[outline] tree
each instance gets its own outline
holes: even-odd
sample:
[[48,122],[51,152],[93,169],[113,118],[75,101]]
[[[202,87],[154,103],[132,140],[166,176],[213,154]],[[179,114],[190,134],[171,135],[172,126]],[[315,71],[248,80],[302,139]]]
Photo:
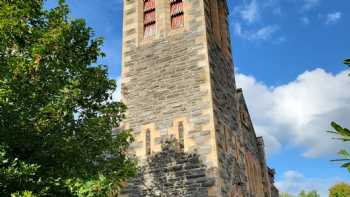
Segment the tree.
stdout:
[[[335,138],[344,142],[349,142],[350,140],[350,130],[341,126],[335,122],[332,122],[331,125],[334,130],[335,131],[328,131],[331,133],[338,135],[339,137],[337,138]],[[332,160],[338,162],[343,162],[342,167],[347,168],[347,169],[350,173],[350,155],[347,150],[342,150],[338,153],[342,158],[343,159]],[[350,59],[346,59],[344,62],[344,64],[348,65],[350,68]]]
[[296,197],[287,193],[282,193],[278,196],[281,197]]
[[[26,185],[27,189],[31,187],[31,185],[39,184],[37,179],[35,179],[35,174],[37,171],[39,166],[35,165],[30,165],[22,161],[18,161],[18,159],[9,160],[4,146],[0,145],[0,176],[1,180],[0,185],[0,194],[4,194],[8,192],[5,192],[13,187],[16,187],[16,185],[19,181],[22,185]],[[33,194],[29,191],[18,191],[12,195],[16,196],[30,196]]]
[[331,187],[329,191],[330,192],[329,195],[331,197],[346,197],[350,196],[350,185],[346,183],[340,183],[338,184],[337,184]]
[[307,192],[303,190],[304,191],[301,191],[299,195],[295,196],[287,193],[282,193],[281,192],[280,197],[320,197],[320,195],[316,192],[318,191],[313,191]]
[[299,197],[320,197],[320,195],[315,191],[308,192],[302,191],[299,195]]
[[85,21],[81,19],[76,20],[69,17],[69,9],[63,0],[60,0],[58,6],[50,10],[44,9],[44,0],[8,0],[0,2],[0,160],[0,196],[105,196],[115,194],[120,187],[121,183],[136,174],[136,164],[135,160],[127,156],[126,151],[133,139],[129,131],[112,132],[125,117],[126,106],[119,102],[112,101],[111,96],[116,87],[116,81],[108,79],[106,66],[97,64],[97,60],[105,54],[100,50],[104,40],[95,37],[92,29],[86,26]]

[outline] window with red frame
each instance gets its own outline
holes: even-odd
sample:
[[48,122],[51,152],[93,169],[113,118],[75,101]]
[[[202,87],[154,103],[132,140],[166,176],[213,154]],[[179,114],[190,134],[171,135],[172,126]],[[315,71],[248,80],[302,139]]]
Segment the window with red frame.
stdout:
[[184,18],[183,5],[183,1],[181,0],[170,0],[170,4],[171,22],[171,27],[172,29],[176,29],[184,26]]
[[155,4],[155,0],[144,0],[144,37],[147,37],[152,36],[155,34],[156,30],[156,13]]

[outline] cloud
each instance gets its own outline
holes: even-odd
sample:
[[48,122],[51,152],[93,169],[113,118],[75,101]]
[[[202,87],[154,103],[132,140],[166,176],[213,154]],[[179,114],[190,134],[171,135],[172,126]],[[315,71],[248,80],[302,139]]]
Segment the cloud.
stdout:
[[253,32],[250,36],[251,39],[256,40],[267,40],[271,39],[272,35],[277,31],[279,30],[279,26],[275,25],[268,25],[270,26],[266,26],[259,29],[254,33]]
[[305,10],[309,10],[319,5],[320,1],[321,0],[303,0],[304,2],[303,1],[303,5],[302,9]]
[[239,37],[252,41],[263,41],[270,40],[275,33],[280,29],[279,26],[275,25],[270,25],[262,27],[257,29],[251,30],[245,30],[240,23],[235,23],[233,29],[234,27],[234,31]]
[[325,155],[335,154],[340,149],[346,147],[340,142],[332,140],[332,135],[325,132],[331,129],[329,125],[331,121],[336,121],[345,126],[349,126],[350,108],[350,92],[348,90],[350,86],[350,77],[347,76],[348,71],[341,72],[335,75],[328,73],[321,69],[316,69],[311,71],[307,71],[300,75],[292,82],[275,87],[269,87],[261,82],[257,82],[254,77],[241,74],[237,74],[237,82],[239,87],[243,88],[256,130],[257,134],[265,137],[268,154],[278,151],[282,144],[296,146],[304,148],[304,156],[309,157],[317,157]]
[[316,190],[321,196],[322,197],[327,197],[328,195],[328,190],[330,187],[338,182],[342,182],[339,178],[333,177],[335,178],[327,178],[323,179],[319,178],[308,178],[298,171],[291,170],[285,172],[282,180],[276,182],[276,185],[280,192],[286,192],[293,195],[298,195],[302,190],[309,191]]
[[330,13],[327,15],[325,23],[328,24],[334,24],[338,22],[341,18],[342,17],[342,13],[340,12],[333,12],[335,13]]
[[238,7],[238,11],[240,14],[242,19],[250,23],[256,22],[260,17],[260,9],[258,4],[256,0],[252,0],[250,3],[246,4],[241,7]]
[[307,17],[303,17],[302,16],[301,21],[304,25],[309,25],[310,23],[310,19]]
[[117,88],[116,89],[113,93],[112,96],[112,100],[115,101],[121,101],[121,82],[120,78],[117,78],[116,80],[117,84]]
[[[239,5],[235,6],[232,13],[235,17],[236,23],[233,23],[233,30],[237,36],[250,41],[264,41],[271,40],[274,34],[280,30],[280,26],[273,24],[265,24],[262,19],[262,15],[266,12],[270,12],[274,15],[278,15],[278,16],[282,15],[282,11],[280,6],[278,0],[265,0],[261,1],[253,0],[248,0]],[[229,7],[233,8],[233,4],[228,1]],[[274,43],[281,43],[279,39]],[[275,37],[278,38],[278,36]]]
[[235,33],[236,33],[238,36],[243,37],[244,33],[243,32],[242,27],[240,23],[235,23],[233,28]]

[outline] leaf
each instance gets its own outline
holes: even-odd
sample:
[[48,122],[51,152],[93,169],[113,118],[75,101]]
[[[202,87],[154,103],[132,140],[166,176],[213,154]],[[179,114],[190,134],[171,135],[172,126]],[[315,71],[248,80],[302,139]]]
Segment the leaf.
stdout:
[[346,128],[341,127],[341,126],[334,122],[332,122],[331,125],[335,130],[337,134],[341,135],[344,139],[342,140],[350,140],[350,130],[349,130]]
[[350,59],[346,59],[344,62],[344,64],[348,65],[349,67],[350,65]]
[[350,155],[346,150],[342,150],[338,152],[339,156],[344,157],[342,158],[349,159],[350,161]]
[[[64,0],[60,0],[56,8],[46,9],[44,0],[16,0],[6,1],[2,0],[0,4],[0,60],[0,125],[1,143],[6,144],[6,150],[0,147],[0,165],[4,166],[10,180],[0,181],[7,188],[15,188],[19,191],[32,190],[43,194],[42,196],[77,196],[78,191],[85,187],[88,192],[92,189],[85,184],[88,182],[106,191],[114,184],[136,175],[136,161],[126,155],[126,151],[129,147],[132,140],[131,134],[119,133],[112,135],[113,129],[118,127],[125,117],[126,106],[121,103],[109,101],[116,86],[115,81],[109,79],[107,66],[96,65],[104,55],[102,51],[103,39],[95,35],[93,29],[88,27],[83,19],[74,19],[69,16],[69,9]],[[0,185],[1,196],[10,196],[11,192],[3,191]],[[99,171],[106,178],[99,180]],[[39,171],[31,164],[36,164],[41,167]],[[79,112],[79,120],[73,116]],[[69,184],[65,181],[69,179],[74,180]],[[23,157],[29,161],[23,161]],[[6,151],[12,154],[7,155]]]
[[342,164],[341,168],[342,167],[345,168],[349,168],[350,166],[350,162],[349,162]]

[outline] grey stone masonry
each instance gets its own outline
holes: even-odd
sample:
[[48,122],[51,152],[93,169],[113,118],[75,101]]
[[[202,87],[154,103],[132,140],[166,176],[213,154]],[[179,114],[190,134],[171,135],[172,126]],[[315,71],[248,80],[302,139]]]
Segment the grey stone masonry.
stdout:
[[130,182],[127,188],[122,192],[129,194],[130,197],[204,197],[208,197],[208,189],[214,185],[215,179],[211,178],[206,175],[206,168],[200,160],[198,155],[185,153],[177,147],[175,145],[174,141],[166,141],[162,147],[162,151],[148,158],[146,162],[139,171],[137,178]]
[[[129,152],[140,160],[143,178],[129,181],[129,186],[122,195],[135,197],[148,196],[258,197],[271,197],[273,185],[269,177],[262,140],[256,136],[244,99],[242,91],[237,89],[235,79],[228,20],[227,0],[124,0],[123,49],[122,60],[122,101],[128,106],[127,117],[121,128],[132,129],[135,140]],[[162,143],[170,137],[175,138],[181,145],[179,151],[162,147]],[[144,22],[151,17],[152,29]],[[176,14],[172,15],[175,3]]]

